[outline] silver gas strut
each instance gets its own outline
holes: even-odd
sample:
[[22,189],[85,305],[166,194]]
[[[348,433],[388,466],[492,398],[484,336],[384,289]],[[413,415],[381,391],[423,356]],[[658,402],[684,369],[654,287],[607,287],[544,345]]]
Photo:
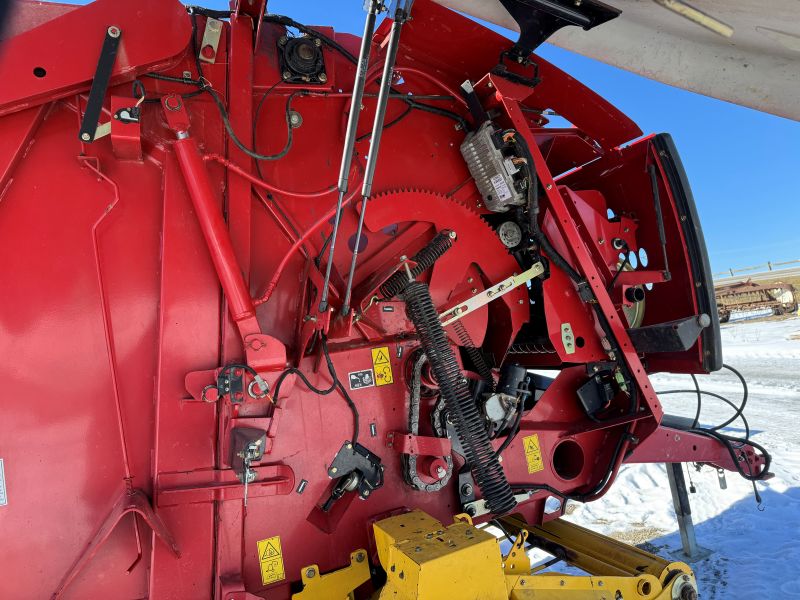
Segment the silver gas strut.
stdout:
[[402,27],[409,17],[413,0],[395,0],[394,7],[393,22],[391,30],[381,79],[381,83],[370,141],[366,170],[362,187],[362,204],[351,262],[341,314],[345,315],[349,312],[352,287],[368,200],[371,194],[372,186],[384,124],[386,109],[390,95],[392,83],[392,77],[398,51]]
[[359,55],[356,75],[352,95],[351,104],[339,174],[337,207],[331,236],[326,270],[319,308],[320,312],[326,311],[328,307],[328,297],[330,277],[338,231],[341,219],[343,199],[348,190],[348,178],[351,167],[358,123],[361,110],[370,54],[370,49],[375,28],[376,16],[383,8],[384,0],[369,0],[369,5]]

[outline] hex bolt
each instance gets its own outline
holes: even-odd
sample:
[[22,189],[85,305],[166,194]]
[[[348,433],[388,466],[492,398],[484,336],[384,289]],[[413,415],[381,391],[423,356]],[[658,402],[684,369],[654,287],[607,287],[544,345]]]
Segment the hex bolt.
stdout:
[[85,133],[81,134],[81,139],[84,141],[90,141],[91,139],[91,137],[89,133]]
[[291,77],[291,72],[287,70],[288,71],[284,71],[282,74],[283,79],[290,79]]
[[305,573],[307,578],[312,578],[315,576],[316,572],[314,568],[308,568]]
[[322,44],[322,42],[320,38],[314,38],[314,43],[316,47],[320,47]]
[[462,495],[467,496],[471,496],[473,492],[473,488],[471,484],[467,483],[466,483],[462,485],[461,490]]
[[364,561],[365,557],[363,553],[362,552],[358,552],[360,553],[357,553],[355,558],[356,560],[356,562],[360,563]]
[[324,73],[320,73],[318,77],[319,81],[323,83],[327,82],[328,79],[326,74]]
[[121,32],[120,28],[116,26],[112,26],[108,27],[107,32],[111,37],[116,38],[120,36]]

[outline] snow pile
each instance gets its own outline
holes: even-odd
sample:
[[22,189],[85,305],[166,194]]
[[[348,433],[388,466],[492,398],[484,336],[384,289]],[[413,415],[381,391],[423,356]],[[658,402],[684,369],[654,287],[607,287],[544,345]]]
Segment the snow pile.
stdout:
[[[752,439],[766,447],[773,457],[771,471],[776,475],[772,480],[758,484],[763,501],[761,511],[754,499],[752,485],[734,473],[726,472],[727,490],[721,490],[716,471],[707,466],[698,474],[692,466],[688,466],[696,491],[690,498],[698,543],[713,552],[708,558],[693,564],[703,599],[774,598],[800,598],[800,416],[800,319],[793,318],[778,321],[738,322],[722,326],[724,361],[741,371],[749,383],[750,396],[745,413],[749,420]],[[593,503],[570,505],[571,513],[567,518],[591,529],[641,547],[659,555],[680,560],[681,544],[664,465],[626,465],[605,498]],[[733,375],[723,372],[699,378],[703,389],[724,395],[737,405],[741,397],[741,387]],[[695,417],[696,397],[693,393],[661,396],[666,413]],[[714,398],[704,396],[701,425],[711,426],[724,422],[732,415],[732,409]],[[689,376],[660,374],[652,378],[657,390],[693,388]],[[744,436],[743,424],[739,421],[722,431],[737,436]],[[562,564],[554,568],[563,571]]]

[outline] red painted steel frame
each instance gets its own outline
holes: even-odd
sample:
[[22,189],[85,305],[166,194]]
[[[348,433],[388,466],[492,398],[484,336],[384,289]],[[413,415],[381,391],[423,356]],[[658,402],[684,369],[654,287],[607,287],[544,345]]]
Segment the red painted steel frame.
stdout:
[[[436,473],[451,446],[427,425],[432,399],[424,397],[418,436],[408,434],[408,378],[418,342],[401,300],[378,302],[372,297],[379,284],[442,229],[456,232],[454,245],[423,277],[439,310],[522,270],[487,223],[497,216],[487,212],[458,150],[466,132],[451,119],[389,102],[387,122],[400,118],[384,135],[354,288],[355,319],[334,320],[361,207],[356,192],[347,197],[331,277],[332,312],[317,313],[325,240],[335,208],[335,185],[355,67],[330,47],[323,50],[329,82],[293,99],[292,108],[303,117],[286,158],[261,163],[264,180],[256,176],[253,161],[231,142],[209,94],[180,98],[193,87],[141,76],[155,70],[175,78],[195,71],[188,16],[177,2],[138,2],[136,10],[114,0],[101,0],[65,13],[43,8],[53,20],[10,39],[0,55],[0,80],[13,82],[0,95],[0,249],[6,286],[0,305],[4,397],[0,436],[9,502],[0,508],[0,564],[16,577],[0,578],[0,597],[29,598],[288,598],[302,567],[316,563],[322,571],[347,566],[352,549],[368,546],[371,521],[405,508],[420,508],[445,521],[462,509],[453,481],[437,493],[416,492],[405,483],[401,453],[427,454]],[[629,462],[705,461],[732,470],[737,466],[725,448],[707,437],[661,427],[662,408],[647,375],[659,358],[634,351],[621,310],[624,286],[652,283],[670,290],[671,300],[648,302],[647,324],[694,315],[697,307],[685,243],[671,249],[669,283],[659,268],[622,275],[617,288],[605,291],[618,258],[596,239],[619,234],[633,247],[654,247],[651,183],[639,173],[651,139],[618,148],[642,133],[626,116],[560,70],[535,56],[543,82],[531,89],[488,74],[508,40],[427,0],[418,0],[402,38],[396,86],[405,93],[440,96],[427,102],[470,119],[457,90],[469,78],[502,127],[513,127],[527,140],[544,190],[540,224],[573,267],[589,282],[638,390],[639,410],[600,423],[589,420],[576,400],[576,389],[587,380],[586,365],[607,358],[594,311],[578,297],[574,284],[553,263],[532,305],[525,285],[462,319],[470,339],[496,361],[561,369],[503,454],[503,467],[512,485],[547,485],[567,495],[584,493],[615,472],[630,446]],[[286,100],[298,87],[282,83],[276,48],[284,28],[260,21],[265,1],[238,4],[223,32],[215,62],[204,64],[204,76],[226,105],[232,127],[243,144],[269,154],[284,145]],[[327,331],[332,362],[344,385],[352,372],[375,369],[374,348],[387,353],[393,383],[348,391],[360,413],[359,442],[382,458],[385,484],[363,501],[348,493],[326,514],[319,508],[332,490],[327,468],[345,439],[352,439],[352,415],[338,390],[321,397],[289,375],[278,398],[248,398],[239,404],[204,390],[227,364],[245,362],[271,384],[289,363],[320,389],[332,384],[317,338]],[[131,79],[140,75],[148,94],[136,131],[119,129],[91,144],[78,143],[77,134],[105,28],[113,22],[124,32],[102,120],[131,100]],[[244,490],[230,466],[231,432],[240,427],[260,429],[268,439],[244,505]],[[350,187],[358,191],[378,84],[369,79]],[[280,536],[285,578],[263,585],[257,541]],[[506,354],[527,325],[542,333],[544,353]],[[547,492],[539,491],[517,508],[531,523],[543,520]],[[682,241],[673,200],[661,181],[669,239]],[[551,108],[573,121],[575,129],[548,129],[542,111]],[[697,348],[669,359],[683,370],[702,371]],[[586,344],[569,355],[560,340],[565,321]],[[388,21],[375,33],[372,71],[379,73]],[[543,461],[532,470],[523,440],[535,434]],[[762,456],[746,445],[736,452],[755,472],[763,467]],[[323,29],[354,53],[360,40]],[[48,74],[33,82],[31,69],[42,61]],[[254,108],[268,89],[254,134]],[[623,451],[615,461],[612,450],[625,431]],[[614,224],[605,217],[606,207],[622,215]],[[566,168],[596,160],[557,179]],[[569,453],[569,470],[556,457]],[[198,16],[198,38],[206,20]]]

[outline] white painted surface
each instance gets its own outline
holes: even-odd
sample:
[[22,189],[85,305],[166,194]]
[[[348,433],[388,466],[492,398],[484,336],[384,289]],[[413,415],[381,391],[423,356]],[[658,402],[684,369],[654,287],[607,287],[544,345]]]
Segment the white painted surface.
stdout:
[[[800,89],[800,0],[691,0],[691,5],[734,28],[734,34],[729,38],[718,35],[650,0],[606,0],[608,4],[623,11],[621,16],[588,32],[575,27],[565,27],[549,41],[559,46],[670,85],[800,121],[800,104],[797,100]],[[439,3],[516,31],[517,25],[498,0],[435,0]]]

